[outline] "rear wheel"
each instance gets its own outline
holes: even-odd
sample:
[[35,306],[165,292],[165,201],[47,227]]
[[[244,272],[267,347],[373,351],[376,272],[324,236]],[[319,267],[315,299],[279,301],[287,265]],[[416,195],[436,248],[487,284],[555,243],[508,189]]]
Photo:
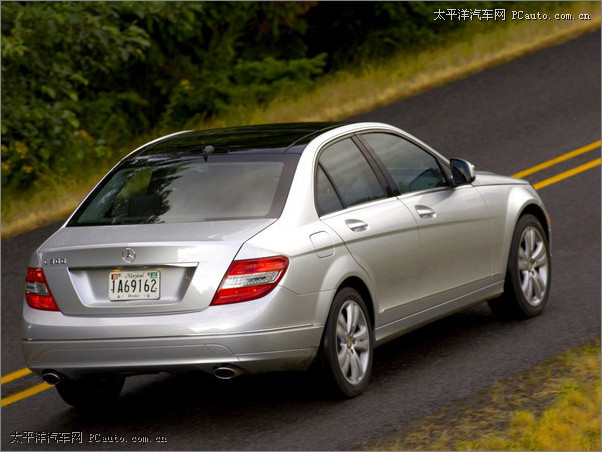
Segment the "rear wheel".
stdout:
[[365,303],[357,291],[351,288],[343,288],[335,296],[324,331],[320,352],[322,367],[328,378],[339,393],[347,397],[354,397],[362,393],[367,387],[372,369],[374,337],[369,315]]
[[65,402],[77,408],[96,408],[110,405],[117,400],[124,384],[125,377],[118,375],[95,375],[84,377],[78,380],[68,379],[63,380],[56,385],[57,392]]
[[533,317],[542,313],[547,303],[551,280],[551,262],[547,237],[543,228],[537,219],[531,215],[525,215],[519,219],[513,236],[503,294],[497,299],[489,301],[489,305],[496,316],[500,319]]

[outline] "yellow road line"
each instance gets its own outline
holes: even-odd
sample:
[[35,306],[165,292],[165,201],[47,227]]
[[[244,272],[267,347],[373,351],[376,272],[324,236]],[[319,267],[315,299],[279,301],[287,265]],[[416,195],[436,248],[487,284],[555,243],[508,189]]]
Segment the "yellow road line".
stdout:
[[601,157],[592,161],[574,168],[542,181],[533,185],[535,189],[539,189],[550,185],[570,177],[587,170],[595,167],[601,165],[602,159]]
[[46,383],[41,383],[37,385],[25,390],[10,396],[1,399],[0,406],[3,407],[11,404],[33,395],[41,392],[53,387],[53,386]]
[[27,368],[25,368],[11,373],[5,376],[1,377],[1,384],[4,384],[24,376],[32,372]]
[[578,156],[595,149],[601,146],[601,140],[599,140],[555,158],[547,161],[535,166],[512,175],[512,177],[518,178],[522,178],[529,175],[574,157]]

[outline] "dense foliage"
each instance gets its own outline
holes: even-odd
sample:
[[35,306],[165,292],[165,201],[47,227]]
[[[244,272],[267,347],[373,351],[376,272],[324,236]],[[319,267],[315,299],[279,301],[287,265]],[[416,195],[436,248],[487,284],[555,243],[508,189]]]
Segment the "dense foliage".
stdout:
[[437,43],[450,30],[461,25],[459,21],[434,21],[433,11],[438,8],[492,8],[493,3],[454,2],[448,3],[412,2],[1,2],[2,108],[2,186],[13,189],[30,186],[41,174],[66,174],[97,159],[112,157],[110,151],[151,130],[170,130],[247,105],[262,105],[278,94],[301,92],[317,77],[328,72],[376,58],[384,58],[399,50]]

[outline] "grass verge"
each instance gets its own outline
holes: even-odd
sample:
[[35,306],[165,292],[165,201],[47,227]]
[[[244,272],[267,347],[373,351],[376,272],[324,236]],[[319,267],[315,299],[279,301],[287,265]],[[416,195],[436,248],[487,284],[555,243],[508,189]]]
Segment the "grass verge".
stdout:
[[[592,21],[570,20],[486,22],[471,24],[441,47],[425,51],[400,53],[385,63],[369,64],[351,71],[345,71],[322,78],[311,91],[278,98],[265,107],[243,106],[223,117],[213,119],[203,124],[195,124],[194,129],[201,129],[232,125],[295,121],[316,121],[339,120],[425,91],[525,55],[548,46],[559,43],[600,28],[600,2],[578,2],[555,7],[559,13],[567,13],[577,17],[581,12],[592,16]],[[76,174],[43,176],[32,189],[22,192],[2,192],[2,239],[66,218],[106,171],[115,163],[117,159],[84,167]],[[121,157],[134,148],[133,144],[114,154]],[[149,136],[140,138],[139,143],[151,140]],[[535,1],[534,12],[541,8]],[[162,134],[156,131],[153,138]]]
[[440,411],[386,437],[375,441],[365,446],[366,450],[525,450],[592,451],[601,449],[601,403],[600,340],[598,339],[580,347],[569,350],[525,372],[499,382],[475,395],[444,408]]

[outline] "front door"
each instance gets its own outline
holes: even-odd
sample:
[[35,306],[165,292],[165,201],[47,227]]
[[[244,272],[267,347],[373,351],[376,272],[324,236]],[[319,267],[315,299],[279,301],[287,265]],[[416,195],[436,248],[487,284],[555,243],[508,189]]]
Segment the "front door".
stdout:
[[486,286],[490,282],[491,270],[491,226],[486,204],[477,189],[470,185],[451,187],[443,173],[441,164],[436,156],[408,139],[389,133],[368,133],[361,136],[363,142],[372,150],[399,190],[399,199],[413,216],[418,225],[420,240],[420,257],[419,270],[423,299],[420,304],[422,309],[427,309]]

